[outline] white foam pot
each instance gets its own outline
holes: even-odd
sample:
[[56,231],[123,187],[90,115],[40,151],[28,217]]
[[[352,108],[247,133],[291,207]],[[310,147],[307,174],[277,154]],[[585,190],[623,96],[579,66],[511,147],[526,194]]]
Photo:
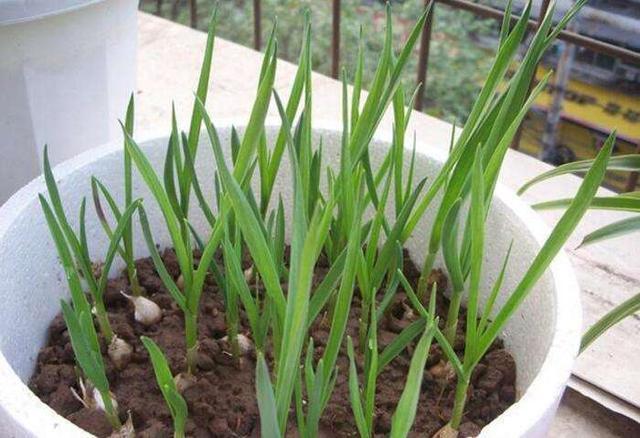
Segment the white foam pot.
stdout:
[[137,0],[0,0],[0,124],[0,157],[0,204],[18,189],[40,173],[43,144],[49,144],[52,163],[58,163],[99,144],[115,140],[119,133],[118,118],[122,118],[128,97],[134,91],[136,72],[137,18]]
[[[59,298],[68,298],[68,287],[36,195],[46,190],[42,178],[38,178],[15,194],[0,210],[0,383],[0,429],[4,436],[27,437],[72,437],[87,435],[40,401],[25,384],[33,372],[39,348],[43,346],[48,326],[59,310]],[[578,286],[567,257],[561,252],[507,326],[502,337],[516,360],[518,401],[482,430],[483,437],[541,437],[545,435],[566,385],[579,344],[581,317]],[[503,290],[512,291],[549,232],[537,215],[511,192],[499,186],[488,219],[487,227],[485,271],[481,290],[487,293],[499,272],[503,258],[511,240],[515,241]],[[117,199],[123,199],[122,164],[122,145],[115,143],[91,150],[56,167],[54,171],[63,201],[71,219],[75,218],[83,196],[90,199],[90,176],[95,175],[107,185]],[[143,197],[156,241],[166,247],[170,242],[163,220],[155,202],[135,171],[134,188],[137,197]],[[214,198],[212,187],[214,164],[208,139],[203,137],[198,152],[197,171],[209,200]],[[423,144],[417,144],[416,178],[433,178],[442,163],[442,157]],[[93,209],[88,208],[87,230],[92,258],[97,260],[105,254],[107,242]],[[322,136],[325,163],[338,164],[341,135],[338,129],[314,129],[316,140]],[[421,264],[433,212],[430,208],[407,245],[416,262]],[[139,142],[156,169],[161,170],[167,142],[167,136],[151,137]],[[276,186],[289,206],[291,188],[288,163],[284,162]],[[379,164],[388,145],[388,135],[380,134],[371,146],[372,164]],[[209,230],[206,222],[194,203],[192,222],[201,233]],[[136,255],[140,257],[148,255],[140,230],[134,230]],[[219,127],[220,135],[224,145],[229,145],[230,127]],[[268,125],[267,136],[272,142],[278,127]],[[122,265],[113,267],[113,272],[118,272]]]

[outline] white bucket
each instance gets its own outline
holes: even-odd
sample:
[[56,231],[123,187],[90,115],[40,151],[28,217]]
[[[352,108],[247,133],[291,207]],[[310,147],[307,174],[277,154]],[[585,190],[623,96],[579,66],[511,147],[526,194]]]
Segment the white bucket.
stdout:
[[58,163],[90,148],[117,139],[119,132],[118,119],[123,117],[128,97],[135,88],[137,31],[137,0],[0,0],[0,133],[0,205],[19,188],[40,173],[43,145],[48,144],[52,163]]
[[[11,437],[63,438],[88,435],[42,403],[24,384],[34,372],[38,350],[45,344],[47,327],[60,309],[59,299],[68,297],[66,280],[36,195],[47,190],[41,177],[14,195],[0,210],[0,303],[0,413],[0,431]],[[569,377],[580,341],[581,311],[577,281],[567,257],[562,251],[506,326],[502,338],[516,360],[518,401],[483,429],[481,436],[486,438],[545,437]],[[502,306],[539,250],[548,233],[540,218],[512,192],[498,185],[487,223],[486,250],[481,288],[483,304],[501,268],[504,255],[513,239],[514,244],[501,293],[495,306]],[[123,199],[122,164],[122,143],[118,142],[94,149],[56,167],[54,171],[62,199],[73,226],[77,227],[77,212],[83,197],[91,197],[90,179],[93,174],[107,185],[118,202]],[[145,198],[145,207],[156,242],[163,248],[171,244],[161,212],[136,170],[133,181],[135,196]],[[213,175],[215,167],[208,138],[203,134],[195,167],[207,198],[214,200]],[[420,142],[416,146],[416,180],[425,177],[431,182],[442,165],[443,157],[435,150]],[[324,164],[338,165],[342,132],[329,126],[324,129],[314,129],[314,145],[322,137]],[[108,243],[93,208],[88,208],[86,225],[91,257],[97,261],[104,257]],[[415,261],[421,264],[435,208],[429,208],[406,245]],[[157,172],[162,172],[166,149],[167,135],[149,135],[139,143]],[[275,199],[281,193],[285,208],[291,205],[290,169],[286,153],[275,187]],[[377,136],[370,149],[372,164],[378,166],[389,146],[390,133]],[[204,236],[209,227],[194,199],[189,222]],[[148,250],[137,224],[133,235],[136,257],[148,256]],[[230,125],[219,124],[219,134],[224,146],[229,144],[231,133]],[[271,145],[279,129],[269,125],[265,130]],[[118,258],[113,273],[123,266]]]

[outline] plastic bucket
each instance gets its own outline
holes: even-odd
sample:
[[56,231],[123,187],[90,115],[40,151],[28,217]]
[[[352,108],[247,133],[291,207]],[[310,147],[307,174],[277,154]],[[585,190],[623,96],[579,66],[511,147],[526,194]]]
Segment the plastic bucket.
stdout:
[[52,162],[59,163],[98,144],[103,144],[118,138],[119,130],[118,119],[123,117],[128,97],[135,88],[137,32],[137,0],[0,0],[0,112],[0,204],[19,188],[40,173],[43,146],[48,143]]

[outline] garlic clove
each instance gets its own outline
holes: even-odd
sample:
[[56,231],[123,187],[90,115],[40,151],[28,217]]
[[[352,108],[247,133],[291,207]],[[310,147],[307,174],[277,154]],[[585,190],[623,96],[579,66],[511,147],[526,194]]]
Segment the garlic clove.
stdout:
[[[237,334],[237,340],[240,354],[245,355],[253,350],[253,345],[252,341],[248,337],[243,334]],[[220,339],[228,344],[229,344],[229,339],[227,335]]]
[[142,296],[130,296],[121,291],[121,294],[134,304],[134,319],[144,325],[149,326],[158,322],[162,317],[162,310],[154,301]]
[[457,438],[458,436],[458,431],[452,428],[450,424],[448,422],[447,424],[437,431],[433,436],[433,438]]
[[248,284],[252,279],[253,277],[254,267],[253,265],[243,271],[245,280]]
[[107,349],[108,355],[111,360],[115,366],[119,370],[124,369],[128,364],[131,358],[133,352],[133,348],[124,340],[114,336],[112,340]]
[[191,374],[185,372],[177,374],[174,378],[174,383],[176,384],[176,388],[181,394],[196,383],[196,378]]
[[182,292],[184,289],[184,278],[182,274],[180,274],[180,275],[176,281],[176,285]]
[[455,378],[455,371],[452,365],[449,361],[444,361],[442,360],[428,369],[428,370],[435,379],[444,382],[449,382]]

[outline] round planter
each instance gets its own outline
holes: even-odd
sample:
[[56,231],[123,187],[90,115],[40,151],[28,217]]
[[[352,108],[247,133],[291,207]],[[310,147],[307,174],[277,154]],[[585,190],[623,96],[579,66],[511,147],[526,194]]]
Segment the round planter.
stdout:
[[43,144],[49,144],[52,162],[58,163],[82,152],[93,146],[115,140],[119,132],[118,118],[122,118],[128,97],[135,89],[137,32],[137,0],[1,0],[0,5],[0,90],[0,127],[3,133],[0,143],[0,153],[4,158],[0,164],[0,205],[14,192],[40,173],[40,162]]
[[[87,435],[41,402],[24,384],[33,372],[38,350],[44,343],[47,327],[59,310],[59,299],[68,297],[66,282],[37,199],[37,194],[46,191],[42,178],[38,178],[14,195],[0,210],[0,295],[3,303],[0,312],[0,426],[7,436],[69,437]],[[518,402],[482,430],[482,437],[544,437],[567,382],[578,349],[581,325],[579,290],[571,267],[565,255],[561,253],[509,323],[502,337],[516,359]],[[498,187],[487,225],[487,250],[482,290],[487,292],[499,272],[504,255],[511,241],[515,241],[503,290],[511,291],[549,233],[535,213],[508,190]],[[90,175],[96,175],[108,186],[117,199],[122,199],[122,146],[118,143],[96,148],[57,166],[54,170],[64,204],[71,218],[75,218],[82,198],[90,198]],[[136,196],[143,197],[156,240],[162,246],[169,245],[169,240],[162,217],[146,187],[134,171],[134,188]],[[441,165],[443,157],[424,145],[417,144],[416,178],[433,177]],[[98,259],[105,253],[106,240],[93,210],[89,207],[87,217],[87,233],[92,257]],[[317,141],[322,135],[324,163],[337,163],[341,134],[337,129],[325,128],[313,131]],[[424,250],[433,210],[429,210],[406,245],[418,263]],[[157,169],[162,169],[167,141],[166,136],[148,136],[139,142]],[[208,138],[202,137],[196,167],[201,182],[212,181],[214,165]],[[284,161],[276,186],[288,206],[290,197],[289,165]],[[379,134],[371,145],[372,164],[377,165],[388,145],[389,134]],[[203,233],[208,227],[194,202],[192,222]],[[146,246],[137,228],[134,232],[137,257],[147,256]],[[224,145],[229,145],[230,129],[227,125],[218,129]],[[271,141],[277,132],[277,126],[267,127],[267,136]],[[204,182],[206,196],[213,197],[212,187]]]

